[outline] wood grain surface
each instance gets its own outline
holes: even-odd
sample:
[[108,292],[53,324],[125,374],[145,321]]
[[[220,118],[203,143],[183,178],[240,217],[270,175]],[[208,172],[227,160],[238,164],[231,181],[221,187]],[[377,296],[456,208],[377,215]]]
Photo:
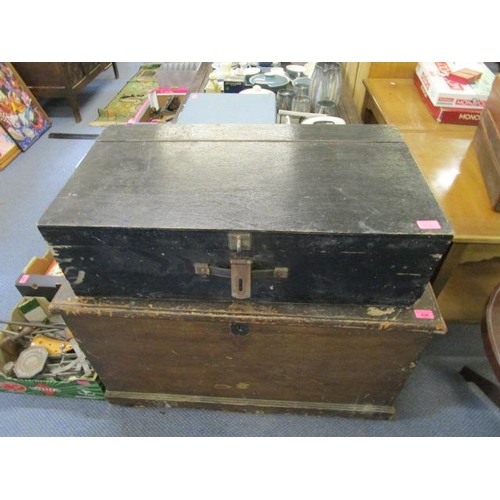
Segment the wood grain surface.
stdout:
[[423,234],[415,222],[420,219],[437,219],[442,229],[428,234],[450,234],[450,228],[405,144],[394,128],[350,125],[340,127],[322,126],[309,127],[286,125],[254,126],[164,126],[133,125],[105,131],[40,220],[40,226],[113,227],[202,230],[244,230],[298,233],[354,234],[359,233],[402,234]]
[[465,126],[465,130],[418,133],[404,132],[403,136],[437,200],[452,225],[454,232],[454,241],[458,243],[500,243],[500,214],[492,210],[475,149],[471,142],[475,129]]
[[198,264],[226,270],[235,250],[228,247],[228,236],[236,232],[247,233],[253,244],[241,256],[252,261],[252,272],[287,268],[287,279],[252,279],[252,292],[244,291],[245,299],[275,301],[410,304],[421,295],[451,243],[452,231],[405,143],[394,127],[354,125],[305,127],[301,126],[163,126],[132,125],[104,132],[39,221],[39,229],[56,254],[61,267],[77,293],[86,296],[189,298],[204,300],[226,300],[235,295],[228,282],[214,273],[195,273]]
[[408,308],[388,308],[368,307],[348,306],[285,305],[277,306],[222,304],[174,302],[120,301],[77,298],[66,287],[53,301],[53,310],[61,313],[106,387],[110,399],[116,403],[207,407],[253,411],[284,411],[315,413],[353,414],[388,418],[394,413],[394,401],[432,336],[446,331],[430,288],[418,304]]
[[[374,116],[377,123],[395,125],[400,131],[422,131],[426,132],[435,131],[458,131],[471,128],[474,133],[475,126],[467,125],[443,124],[436,121],[423,102],[412,79],[404,78],[369,78],[364,81],[367,92],[365,106]],[[365,111],[364,116],[365,124],[370,119]]]

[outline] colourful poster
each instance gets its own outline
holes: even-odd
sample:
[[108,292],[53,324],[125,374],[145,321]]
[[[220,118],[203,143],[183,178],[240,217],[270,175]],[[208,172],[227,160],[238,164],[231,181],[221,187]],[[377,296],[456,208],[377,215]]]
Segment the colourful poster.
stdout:
[[50,120],[22,80],[9,63],[0,62],[0,123],[5,130],[20,148],[25,152],[51,125]]
[[6,133],[4,129],[0,126],[0,158],[1,158],[7,155],[11,150],[16,148],[16,144],[15,143],[10,136]]

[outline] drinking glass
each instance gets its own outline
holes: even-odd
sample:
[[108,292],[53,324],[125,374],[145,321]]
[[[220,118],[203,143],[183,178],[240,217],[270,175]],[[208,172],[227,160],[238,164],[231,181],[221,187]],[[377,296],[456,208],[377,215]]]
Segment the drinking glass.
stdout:
[[329,116],[335,116],[336,106],[334,101],[326,100],[321,100],[316,103],[315,108],[315,113],[328,115]]
[[309,94],[309,85],[303,84],[295,84],[294,87],[296,95],[303,95],[308,96]]
[[280,89],[277,93],[277,108],[283,110],[291,110],[293,97],[295,96],[295,92],[292,90],[284,89]]
[[292,100],[292,111],[299,112],[310,112],[311,104],[311,100],[308,96],[300,95],[295,95]]

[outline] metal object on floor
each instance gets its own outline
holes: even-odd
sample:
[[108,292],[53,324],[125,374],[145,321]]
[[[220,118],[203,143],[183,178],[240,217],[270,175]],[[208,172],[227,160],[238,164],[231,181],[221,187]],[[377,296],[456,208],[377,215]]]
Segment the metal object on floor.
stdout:
[[94,140],[98,138],[100,134],[86,134],[66,133],[49,133],[48,138],[53,139],[87,139]]

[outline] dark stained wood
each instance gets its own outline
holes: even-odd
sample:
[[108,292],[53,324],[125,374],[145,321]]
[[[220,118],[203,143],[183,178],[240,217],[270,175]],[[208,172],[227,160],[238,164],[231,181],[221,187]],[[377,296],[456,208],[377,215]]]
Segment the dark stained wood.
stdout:
[[500,121],[496,123],[487,105],[497,101],[490,98],[482,114],[474,136],[474,143],[481,171],[491,204],[493,210],[500,212]]
[[487,357],[494,373],[500,383],[500,283],[491,293],[486,304],[481,326],[483,343]]
[[[498,284],[490,294],[484,307],[481,325],[482,340],[485,352],[493,372],[500,383],[500,284]],[[476,384],[483,392],[496,406],[500,408],[500,387],[465,365],[460,373],[466,381]]]
[[27,85],[36,97],[53,97],[57,98],[62,97],[68,99],[77,122],[81,122],[81,117],[77,97],[78,93],[102,72],[111,67],[113,67],[115,78],[119,77],[118,69],[116,63],[106,62],[17,62],[12,63]]
[[460,372],[466,381],[474,383],[496,406],[500,408],[500,388],[495,384],[468,367],[464,366]]
[[[107,127],[100,135],[98,142],[145,142],[149,143],[206,142],[257,142],[261,143],[290,142],[325,142],[334,144],[347,142],[369,144],[400,144],[405,143],[403,137],[396,127],[389,125],[380,125],[376,127],[367,127],[363,125],[352,125],[340,127],[323,126],[319,125],[312,127],[297,125],[275,124],[264,125],[250,124],[245,126],[230,124],[185,124],[174,127],[169,125],[153,124],[132,125],[126,128],[117,125]],[[265,158],[265,151],[259,154],[261,160]]]
[[[75,77],[74,69],[72,69],[69,65],[61,65],[62,82],[66,93],[65,96],[69,103],[72,109],[76,122],[80,122],[82,120],[79,108],[79,104],[77,98],[77,89],[80,83],[79,75]],[[76,86],[75,84],[75,80],[77,80]]]
[[[405,143],[395,128],[358,125],[304,127],[297,125],[242,126],[190,125],[163,126],[135,125],[106,129],[38,223],[41,232],[57,254],[58,260],[78,295],[123,297],[231,299],[231,287],[219,276],[195,274],[196,263],[227,269],[233,252],[228,245],[228,233],[249,232],[253,244],[242,257],[253,260],[253,271],[288,268],[287,279],[253,279],[251,299],[272,301],[410,304],[421,295],[452,240],[451,230]],[[419,226],[419,220],[433,220],[437,227],[428,229]]]
[[[390,418],[394,413],[394,401],[433,334],[444,333],[446,329],[429,286],[421,301],[408,308],[387,308],[352,306],[322,306],[299,304],[268,305],[229,303],[212,305],[204,302],[188,302],[129,300],[125,301],[75,297],[69,288],[61,289],[52,303],[53,310],[61,313],[106,387],[108,399],[115,403],[160,406],[188,406],[249,411],[282,411],[364,416],[374,418]],[[434,319],[416,319],[415,310],[433,311]]]

